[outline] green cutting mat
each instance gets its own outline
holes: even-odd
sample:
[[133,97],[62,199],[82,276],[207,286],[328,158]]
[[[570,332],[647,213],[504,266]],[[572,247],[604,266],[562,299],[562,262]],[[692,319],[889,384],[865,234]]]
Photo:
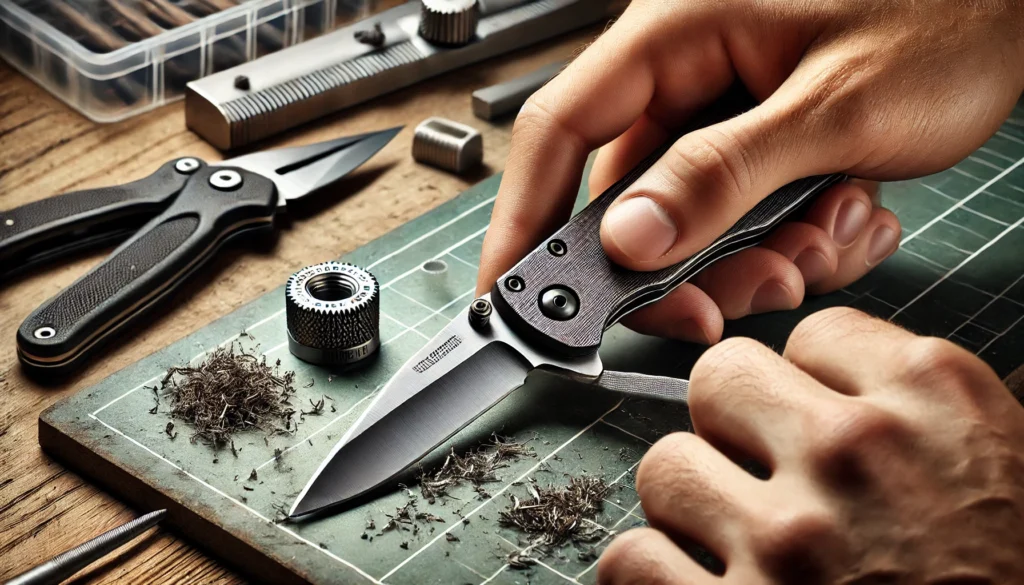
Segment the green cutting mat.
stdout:
[[[592,583],[596,580],[594,555],[570,545],[526,571],[507,568],[506,554],[526,547],[521,536],[495,522],[511,495],[526,496],[524,480],[533,477],[543,484],[565,482],[564,472],[597,474],[615,486],[596,522],[614,532],[645,523],[632,483],[635,467],[650,443],[668,431],[690,428],[685,409],[647,401],[621,401],[618,396],[584,388],[569,388],[538,377],[457,436],[457,449],[472,445],[496,431],[529,442],[537,456],[511,464],[482,495],[468,486],[455,490],[451,499],[430,504],[420,499],[418,509],[443,519],[412,530],[378,534],[392,512],[410,499],[400,488],[352,511],[300,524],[273,522],[280,509],[286,509],[326,454],[392,373],[451,319],[461,315],[471,298],[480,250],[499,180],[494,176],[445,205],[343,258],[372,270],[382,284],[381,357],[367,370],[342,376],[302,363],[287,352],[281,288],[44,412],[40,422],[40,442],[52,454],[141,507],[171,507],[170,521],[182,532],[253,577],[273,582],[306,581],[318,583]],[[867,277],[843,291],[810,300],[799,311],[755,317],[729,325],[727,333],[752,335],[780,347],[790,329],[805,314],[831,305],[851,305],[928,334],[947,337],[979,354],[1005,376],[1024,359],[1024,108],[1021,104],[996,136],[956,168],[921,180],[886,185],[886,203],[899,214],[904,226],[902,250]],[[269,436],[253,431],[236,438],[237,454],[189,442],[187,425],[178,422],[176,440],[165,434],[167,403],[162,400],[155,415],[152,387],[169,366],[200,359],[210,348],[233,341],[254,347],[296,374],[297,406],[327,397],[328,408],[319,416],[306,416],[294,436]],[[602,354],[608,367],[685,377],[701,348],[632,334],[617,327],[609,332]],[[421,266],[432,259],[445,263],[444,272],[426,272]],[[258,480],[247,479],[256,468]]]

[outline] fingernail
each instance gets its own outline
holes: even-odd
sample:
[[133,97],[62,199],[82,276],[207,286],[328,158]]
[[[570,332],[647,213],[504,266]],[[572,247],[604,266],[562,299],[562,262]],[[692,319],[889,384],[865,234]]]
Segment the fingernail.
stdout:
[[760,286],[752,297],[751,304],[751,313],[759,313],[790,309],[794,308],[792,299],[789,290],[778,281],[768,281]]
[[872,235],[869,245],[867,257],[867,265],[873,266],[883,261],[893,252],[897,245],[897,234],[892,228],[883,225],[876,229]]
[[648,197],[633,197],[611,208],[604,219],[607,233],[623,253],[633,260],[641,262],[652,261],[664,255],[676,242],[678,231],[672,219],[662,207]]
[[813,249],[807,249],[802,252],[795,258],[794,263],[800,271],[803,277],[805,284],[813,284],[828,277],[832,272],[832,268],[827,258],[820,251]]
[[855,241],[869,218],[871,211],[868,206],[858,199],[848,199],[839,208],[832,232],[833,240],[841,247],[848,246]]

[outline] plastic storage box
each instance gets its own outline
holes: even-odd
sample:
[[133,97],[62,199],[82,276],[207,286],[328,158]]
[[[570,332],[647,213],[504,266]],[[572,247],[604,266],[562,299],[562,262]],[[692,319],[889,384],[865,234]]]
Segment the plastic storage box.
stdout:
[[363,0],[0,0],[0,56],[89,119],[101,122],[115,122],[183,97],[186,83],[309,39],[376,12],[378,3],[392,5],[399,3]]

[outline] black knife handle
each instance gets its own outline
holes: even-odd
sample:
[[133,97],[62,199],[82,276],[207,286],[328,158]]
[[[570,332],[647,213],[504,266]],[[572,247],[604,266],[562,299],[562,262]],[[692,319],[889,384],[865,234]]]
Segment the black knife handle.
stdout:
[[[193,174],[178,197],[166,211],[146,224],[136,235],[121,245],[111,256],[31,314],[20,327],[17,336],[19,356],[25,365],[52,373],[65,373],[127,323],[150,308],[182,282],[199,266],[212,256],[225,239],[242,231],[271,227],[278,200],[275,188],[270,180],[251,172],[227,167],[204,167]],[[241,177],[241,184],[233,189],[218,189],[211,185],[211,177],[226,177],[231,173]]]
[[[40,200],[6,211],[0,211],[0,274],[10,273],[51,260],[62,255],[126,237],[170,203],[171,199],[179,193],[196,166],[188,165],[189,172],[180,171],[175,168],[181,158],[165,164],[147,177],[121,185],[76,191]],[[201,167],[203,162],[192,158]]]
[[[818,176],[795,181],[767,196],[708,247],[673,266],[650,272],[632,271],[616,265],[604,254],[599,232],[601,221],[610,204],[666,151],[673,141],[668,141],[569,221],[564,227],[539,246],[497,282],[492,291],[492,298],[498,311],[514,330],[529,341],[561,354],[583,355],[597,350],[605,330],[630,312],[659,299],[716,260],[757,243],[774,227],[830,185],[845,178],[841,175]],[[578,310],[570,319],[558,320],[548,316],[541,310],[541,296],[552,288],[566,289],[577,298]],[[510,286],[509,278],[518,278],[521,286]]]

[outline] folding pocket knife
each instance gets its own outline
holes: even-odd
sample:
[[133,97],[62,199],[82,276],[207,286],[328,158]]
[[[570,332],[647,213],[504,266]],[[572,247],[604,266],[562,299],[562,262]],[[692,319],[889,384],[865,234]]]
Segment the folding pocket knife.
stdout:
[[636,309],[659,300],[713,262],[757,243],[773,228],[844,176],[836,174],[799,179],[767,196],[708,247],[670,267],[650,272],[633,271],[615,265],[604,253],[598,230],[607,207],[669,149],[671,139],[585,208],[496,282],[491,292],[473,301],[465,314],[454,319],[395,374],[326,458],[294,503],[289,516],[296,518],[318,513],[363,496],[394,479],[523,384],[530,371],[542,369],[570,379],[629,395],[686,402],[688,385],[686,380],[604,370],[598,352],[605,330]]

